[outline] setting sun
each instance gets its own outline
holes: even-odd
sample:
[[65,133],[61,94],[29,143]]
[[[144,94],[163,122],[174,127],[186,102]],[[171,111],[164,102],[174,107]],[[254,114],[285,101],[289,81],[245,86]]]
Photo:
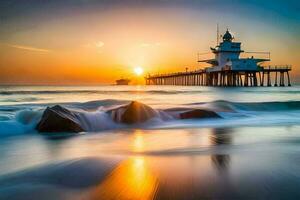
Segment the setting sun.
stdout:
[[135,67],[134,69],[134,73],[138,76],[142,75],[143,73],[143,68],[139,67]]

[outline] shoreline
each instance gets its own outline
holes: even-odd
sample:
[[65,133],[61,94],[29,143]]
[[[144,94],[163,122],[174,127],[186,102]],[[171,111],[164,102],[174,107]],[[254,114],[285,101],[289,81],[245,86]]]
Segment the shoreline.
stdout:
[[[299,164],[295,159],[299,153],[298,141],[300,141],[299,126],[289,126],[285,125],[280,127],[256,127],[222,128],[218,129],[210,128],[167,130],[137,130],[89,134],[62,140],[53,140],[42,137],[28,138],[24,141],[24,138],[12,138],[10,144],[16,146],[33,146],[42,142],[42,146],[31,150],[21,149],[15,152],[15,160],[20,161],[22,157],[40,160],[43,154],[49,161],[35,165],[33,160],[27,162],[33,164],[31,168],[26,167],[24,171],[17,171],[1,176],[0,181],[0,199],[6,195],[13,199],[22,197],[27,197],[33,199],[56,197],[60,199],[80,198],[96,199],[104,195],[107,199],[119,197],[123,199],[129,198],[136,199],[152,199],[154,194],[156,199],[170,198],[175,199],[181,199],[186,196],[190,199],[225,197],[221,199],[244,198],[252,198],[253,192],[261,198],[270,197],[285,197],[292,192],[294,196],[300,195],[300,193],[292,187],[288,190],[283,189],[288,180],[290,186],[298,181]],[[30,152],[41,152],[38,154],[30,154]],[[2,152],[6,147],[1,144]],[[26,181],[27,187],[22,186]],[[2,163],[8,163],[2,159]],[[266,189],[265,186],[272,189]]]

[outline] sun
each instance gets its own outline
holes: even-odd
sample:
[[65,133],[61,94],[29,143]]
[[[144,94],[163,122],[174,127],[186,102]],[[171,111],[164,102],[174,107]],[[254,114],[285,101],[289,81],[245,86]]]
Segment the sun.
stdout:
[[138,76],[142,75],[143,73],[143,68],[141,67],[135,67],[134,69],[134,73]]

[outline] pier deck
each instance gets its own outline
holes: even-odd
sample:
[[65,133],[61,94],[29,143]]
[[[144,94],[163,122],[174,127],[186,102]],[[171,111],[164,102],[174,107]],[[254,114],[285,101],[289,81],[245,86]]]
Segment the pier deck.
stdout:
[[[196,86],[219,86],[223,87],[228,86],[236,87],[249,86],[272,86],[272,79],[274,82],[274,86],[285,86],[285,84],[291,86],[289,71],[291,71],[291,65],[285,65],[283,66],[268,66],[260,67],[256,70],[232,70],[229,68],[224,67],[221,71],[208,71],[207,69],[203,69],[192,71],[181,72],[164,74],[150,75],[145,78],[147,85],[173,85]],[[285,73],[287,77],[287,82],[286,84],[285,77]]]

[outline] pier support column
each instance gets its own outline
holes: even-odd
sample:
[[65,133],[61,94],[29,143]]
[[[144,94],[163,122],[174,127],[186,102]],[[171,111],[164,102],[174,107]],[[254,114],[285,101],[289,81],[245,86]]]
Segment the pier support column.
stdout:
[[284,72],[280,72],[280,86],[284,86]]
[[242,76],[243,75],[239,74],[240,86],[243,86],[243,81]]
[[277,70],[275,73],[275,82],[274,86],[278,86],[277,81]]
[[236,72],[236,86],[240,86],[240,79],[239,72]]
[[252,88],[253,84],[253,73],[250,72],[249,76],[250,74],[249,78],[250,76],[250,85]]
[[232,86],[234,86],[235,88],[236,84],[236,72],[233,72],[232,75]]
[[218,85],[223,86],[223,72],[220,72],[220,84]]
[[270,72],[268,72],[267,75],[267,86],[271,87],[269,86],[271,86],[271,81]]
[[248,87],[248,72],[245,73],[244,83],[244,87]]
[[266,73],[262,72],[262,77],[261,86],[264,86],[264,74]]
[[256,88],[257,84],[257,76],[256,72],[253,72],[253,84]]
[[286,74],[287,72],[288,82],[288,86],[291,86],[290,78],[289,73],[287,70]]

